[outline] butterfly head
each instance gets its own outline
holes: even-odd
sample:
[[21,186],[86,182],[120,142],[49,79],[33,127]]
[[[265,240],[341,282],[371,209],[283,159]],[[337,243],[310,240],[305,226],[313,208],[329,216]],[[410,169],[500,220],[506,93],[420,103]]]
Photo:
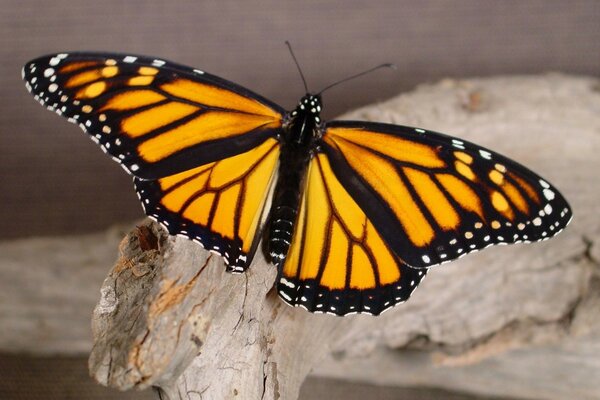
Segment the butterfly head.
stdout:
[[299,102],[297,109],[317,116],[320,114],[322,106],[322,102],[320,94],[312,94],[308,93],[303,96]]
[[322,107],[321,99],[320,95],[308,93],[301,98],[295,109],[288,114],[289,119],[286,125],[286,129],[288,133],[288,142],[303,146],[310,144],[319,133],[321,128],[321,121],[320,114]]
[[322,102],[320,94],[312,94],[308,93],[302,97],[294,111],[292,111],[291,115],[293,119],[308,119],[312,121],[316,127],[321,123],[320,117],[320,113],[322,109]]

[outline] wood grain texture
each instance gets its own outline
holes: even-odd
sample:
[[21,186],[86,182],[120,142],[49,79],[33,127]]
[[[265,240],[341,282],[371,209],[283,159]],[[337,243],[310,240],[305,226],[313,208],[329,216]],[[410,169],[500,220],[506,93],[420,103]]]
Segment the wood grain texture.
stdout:
[[[99,382],[122,389],[160,386],[164,398],[264,398],[295,399],[307,373],[391,385],[433,385],[488,395],[557,399],[567,398],[600,399],[599,365],[595,356],[600,348],[600,274],[598,180],[600,141],[600,95],[598,79],[552,74],[536,76],[459,80],[448,79],[354,112],[345,117],[415,125],[453,134],[496,150],[531,167],[556,185],[571,203],[576,217],[564,233],[547,242],[488,249],[431,271],[410,301],[376,318],[366,316],[338,317],[312,314],[285,306],[271,289],[276,271],[259,257],[245,275],[227,275],[218,256],[210,256],[189,240],[169,238],[154,224],[147,225],[159,240],[140,240],[140,229],[134,228],[121,243],[119,259],[102,285],[94,314],[94,341],[90,362],[91,373]],[[43,287],[46,276],[38,273],[47,262],[57,266],[54,274],[64,274],[58,266],[81,263],[78,252],[106,253],[105,258],[89,259],[90,267],[116,254],[114,236],[102,244],[99,236],[65,238],[63,251],[47,251],[33,240],[2,243],[0,254],[12,254],[11,268],[2,268],[2,282],[16,282],[23,293]],[[10,305],[16,300],[11,295],[2,299],[5,318],[0,348],[10,348],[21,335],[23,348],[27,342],[23,323],[31,310],[45,303],[48,316],[40,311],[29,325],[41,326],[60,315],[74,315],[70,324],[88,325],[82,314],[50,306],[67,301],[55,293],[67,293],[73,281],[55,278],[53,290],[31,298],[23,294],[19,308]],[[78,281],[78,291],[97,293],[100,273]],[[57,323],[47,346],[66,348]],[[89,311],[92,296],[82,295],[77,306]],[[64,324],[67,335],[77,331]]]

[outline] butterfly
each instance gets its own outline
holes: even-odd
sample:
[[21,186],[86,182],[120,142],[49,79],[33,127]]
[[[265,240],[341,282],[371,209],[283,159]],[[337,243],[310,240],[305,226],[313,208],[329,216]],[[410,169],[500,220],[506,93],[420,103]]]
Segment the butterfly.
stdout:
[[55,54],[36,59],[24,65],[23,76],[27,88],[41,104],[78,125],[131,175],[145,213],[174,235],[185,236],[223,257],[229,272],[243,272],[249,267],[262,239],[265,255],[278,269],[277,287],[280,297],[288,304],[312,311],[343,315],[358,313],[377,314],[408,299],[431,266],[450,261],[490,245],[545,240],[561,231],[573,216],[565,198],[549,182],[523,166],[499,154],[470,142],[423,129],[382,123],[351,121],[322,121],[322,94],[307,93],[290,112],[265,98],[231,82],[200,70],[151,57],[118,54],[81,52]]

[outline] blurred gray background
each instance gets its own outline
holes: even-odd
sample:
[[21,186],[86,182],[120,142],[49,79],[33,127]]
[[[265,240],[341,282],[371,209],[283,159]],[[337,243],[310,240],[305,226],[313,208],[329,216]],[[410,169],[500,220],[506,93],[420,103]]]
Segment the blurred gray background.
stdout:
[[[77,128],[39,106],[26,91],[20,79],[20,67],[28,60],[46,53],[79,50],[101,50],[152,55],[200,68],[248,87],[290,109],[304,92],[300,79],[283,41],[290,40],[313,91],[341,78],[383,62],[396,63],[398,70],[375,73],[332,90],[324,97],[325,117],[330,118],[350,109],[388,98],[422,83],[448,77],[487,76],[502,74],[527,74],[551,71],[598,76],[600,69],[600,1],[437,0],[409,1],[388,0],[304,1],[129,1],[1,0],[0,9],[0,215],[2,239],[89,232],[143,216],[129,177],[109,159]],[[86,376],[84,359],[39,359],[0,355],[0,377],[0,394],[0,399],[66,398],[134,398],[101,391],[82,378]],[[303,391],[303,399],[320,398],[332,384],[311,380]],[[419,391],[401,392],[380,390],[380,398],[423,398]],[[32,368],[50,381],[33,384]],[[29,393],[16,394],[14,382],[30,387]],[[428,398],[450,397],[433,392]],[[349,392],[362,393],[355,386]]]

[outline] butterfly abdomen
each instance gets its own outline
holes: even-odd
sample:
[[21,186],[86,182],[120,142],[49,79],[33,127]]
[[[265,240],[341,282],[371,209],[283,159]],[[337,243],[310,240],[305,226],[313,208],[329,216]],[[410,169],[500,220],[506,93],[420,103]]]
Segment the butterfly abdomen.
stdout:
[[282,205],[274,209],[272,215],[273,219],[271,225],[269,243],[269,254],[273,262],[277,263],[284,260],[289,248],[292,239],[294,224],[296,217],[297,210],[289,206]]
[[301,190],[310,157],[308,150],[295,148],[287,149],[284,146],[280,158],[280,170],[271,208],[270,223],[268,234],[268,252],[273,263],[279,263],[283,261],[287,254],[291,243],[300,203]]

